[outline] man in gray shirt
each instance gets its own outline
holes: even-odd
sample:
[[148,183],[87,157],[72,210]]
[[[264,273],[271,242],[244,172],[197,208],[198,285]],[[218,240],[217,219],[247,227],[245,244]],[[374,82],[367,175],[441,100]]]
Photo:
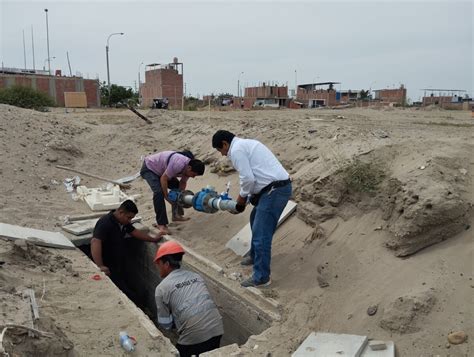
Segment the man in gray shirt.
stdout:
[[157,251],[154,261],[158,268],[160,276],[163,279],[156,288],[155,295],[159,325],[168,331],[175,325],[179,338],[176,346],[182,357],[195,355],[219,348],[220,340],[224,332],[222,319],[216,306],[212,299],[203,279],[199,274],[181,269],[181,262],[185,251],[180,244],[174,241],[167,241],[161,245]]

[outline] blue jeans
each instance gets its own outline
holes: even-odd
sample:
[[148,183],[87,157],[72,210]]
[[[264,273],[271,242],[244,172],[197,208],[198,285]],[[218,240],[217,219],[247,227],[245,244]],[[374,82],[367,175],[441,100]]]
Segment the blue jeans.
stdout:
[[[160,180],[161,176],[156,174],[147,168],[144,162],[140,172],[142,178],[146,180],[153,192],[153,201],[157,225],[167,225],[169,222],[167,216],[165,202]],[[176,204],[172,204],[172,212],[173,216],[185,214],[182,208]],[[168,188],[179,188],[179,181],[175,178],[168,181]]]
[[276,188],[264,193],[260,198],[258,205],[253,208],[250,217],[250,224],[252,232],[251,248],[250,255],[253,261],[253,281],[258,284],[267,282],[270,278],[271,248],[273,236],[277,227],[278,221],[292,193],[292,185],[290,183],[282,187]]

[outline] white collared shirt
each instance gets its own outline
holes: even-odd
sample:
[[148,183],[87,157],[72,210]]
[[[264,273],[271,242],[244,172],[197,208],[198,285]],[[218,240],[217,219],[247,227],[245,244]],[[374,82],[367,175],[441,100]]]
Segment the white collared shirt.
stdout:
[[239,172],[240,184],[240,196],[245,197],[249,195],[258,193],[266,186],[272,182],[289,179],[289,175],[275,156],[266,146],[257,140],[234,137],[232,141],[228,152],[228,156],[234,167]]

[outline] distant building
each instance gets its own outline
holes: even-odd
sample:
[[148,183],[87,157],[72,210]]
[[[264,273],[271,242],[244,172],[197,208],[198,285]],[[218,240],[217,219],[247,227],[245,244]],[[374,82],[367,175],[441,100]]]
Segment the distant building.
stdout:
[[334,87],[337,84],[341,84],[338,82],[321,82],[317,83],[302,84],[297,86],[296,101],[302,103],[309,108],[323,107],[328,106],[333,106],[339,104],[340,100],[340,93],[336,91]]
[[[469,102],[471,99],[466,96],[466,90],[450,89],[421,89],[425,92],[422,101],[422,106],[436,105],[447,109],[463,109],[466,105],[463,107],[463,102]],[[462,97],[464,93],[465,97]]]
[[49,95],[53,100],[57,106],[62,107],[65,105],[64,92],[85,92],[88,107],[100,107],[100,88],[99,81],[95,79],[85,79],[81,77],[72,77],[62,76],[61,71],[57,71],[55,76],[49,75],[49,71],[29,70],[25,70],[14,68],[8,68],[2,67],[0,70],[0,88],[8,88],[14,86],[22,86],[31,88]]
[[378,101],[381,105],[405,105],[407,97],[407,91],[403,84],[397,89],[384,89],[374,90],[374,101]]
[[260,86],[244,88],[244,97],[240,99],[234,100],[233,106],[245,109],[252,108],[275,108],[286,107],[289,101],[288,92],[288,86],[268,85],[264,83]]
[[178,109],[182,107],[183,93],[183,63],[179,63],[177,58],[175,57],[172,63],[162,65],[157,63],[148,65],[145,71],[145,82],[140,84],[140,89],[139,89],[142,107],[151,107],[154,98],[168,98],[169,106],[171,108]]

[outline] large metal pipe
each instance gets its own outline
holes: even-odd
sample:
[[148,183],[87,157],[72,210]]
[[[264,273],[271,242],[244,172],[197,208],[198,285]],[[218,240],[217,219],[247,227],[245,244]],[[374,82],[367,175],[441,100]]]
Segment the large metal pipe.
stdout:
[[206,187],[195,194],[191,191],[176,192],[173,194],[170,193],[169,197],[174,201],[176,201],[185,208],[193,207],[195,210],[207,213],[214,213],[219,210],[226,211],[236,211],[237,202],[233,200],[228,199],[226,195],[220,195],[211,187]]

